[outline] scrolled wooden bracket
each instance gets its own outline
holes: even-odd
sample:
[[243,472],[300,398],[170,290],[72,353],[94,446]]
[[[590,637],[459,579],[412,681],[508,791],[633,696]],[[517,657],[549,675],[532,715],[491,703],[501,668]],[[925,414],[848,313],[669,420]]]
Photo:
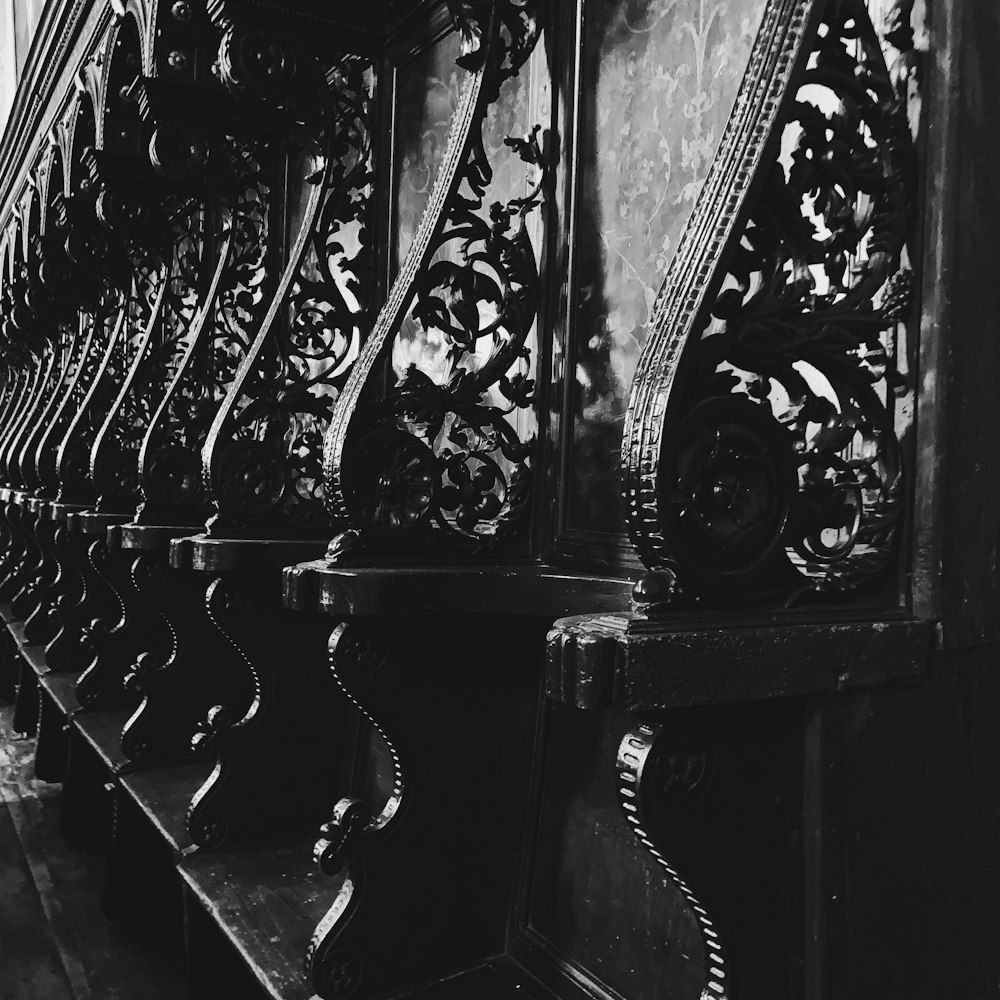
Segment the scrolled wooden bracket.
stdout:
[[[219,577],[209,585],[205,598],[205,604],[209,618],[216,629],[228,639],[246,669],[245,681],[249,682],[250,697],[244,708],[239,710],[228,704],[218,704],[210,707],[191,738],[191,749],[197,752],[213,752],[229,731],[249,725],[259,709],[263,698],[263,685],[252,661],[239,646],[234,636],[241,618],[245,618],[254,606],[254,596],[231,579]],[[238,698],[247,692],[233,692]]]
[[45,645],[54,635],[58,628],[56,617],[59,596],[69,581],[69,569],[62,565],[62,553],[65,543],[65,525],[50,520],[48,524],[40,525],[42,547],[45,554],[45,573],[39,582],[38,598],[24,625],[26,640],[31,643]]
[[69,672],[82,670],[88,663],[77,639],[80,630],[84,624],[85,603],[88,592],[94,585],[91,579],[91,569],[85,539],[66,528],[61,532],[59,539],[60,587],[53,616],[55,631],[46,644],[46,662],[53,672]]
[[[162,626],[137,658],[125,677],[143,699],[122,730],[122,749],[129,760],[155,764],[210,758],[219,748],[219,736],[235,721],[232,710],[221,703],[246,684],[247,668],[241,652],[206,614],[204,574],[181,570],[166,571],[166,551],[153,548],[143,565],[146,571],[132,575],[141,598],[161,616]],[[204,663],[212,663],[211,671],[204,670]]]
[[[356,621],[339,623],[332,632],[328,644],[329,665],[341,690],[379,735],[389,752],[393,769],[393,778],[391,792],[380,810],[368,814],[364,830],[369,834],[383,831],[397,814],[403,802],[405,785],[404,770],[401,758],[392,736],[375,717],[365,703],[368,684],[386,666],[387,656],[384,640],[375,630]],[[346,811],[344,819],[354,825],[365,806],[350,806],[342,799]]]
[[718,925],[700,897],[668,858],[674,853],[663,820],[663,810],[682,805],[701,794],[711,779],[711,751],[706,747],[680,747],[672,741],[670,732],[662,727],[640,722],[624,736],[619,746],[616,762],[619,804],[635,838],[650,854],[684,898],[698,925],[704,948],[705,984],[701,994],[702,1000],[732,1000],[736,995],[733,984],[733,970]]
[[341,622],[334,629],[328,642],[330,665],[343,692],[379,734],[391,756],[394,775],[391,793],[379,811],[373,812],[368,804],[353,796],[342,797],[336,804],[330,821],[322,825],[313,852],[314,861],[324,874],[339,879],[333,903],[315,930],[305,955],[304,972],[312,987],[323,1000],[342,1000],[355,991],[363,969],[358,953],[343,937],[343,929],[361,898],[360,891],[365,881],[365,846],[389,828],[403,803],[405,783],[400,755],[390,736],[365,705],[368,678],[377,675],[385,663],[385,651],[377,633],[355,622]]
[[[321,822],[332,806],[337,766],[331,762],[330,743],[340,752],[337,737],[345,708],[322,658],[315,655],[317,645],[328,632],[328,621],[318,616],[300,624],[274,600],[274,573],[266,568],[256,573],[229,573],[214,579],[204,600],[214,629],[211,643],[198,646],[202,652],[228,646],[215,668],[219,673],[201,685],[198,656],[179,671],[176,662],[163,677],[165,687],[178,683],[202,687],[185,700],[204,706],[208,691],[217,699],[204,716],[193,741],[193,749],[215,760],[216,768],[191,802],[188,812],[188,828],[195,843],[207,848],[223,846],[216,833],[223,829],[227,845],[285,833]],[[259,808],[259,780],[264,771],[282,776],[272,795],[269,810]],[[178,692],[159,692],[161,718]],[[182,717],[192,719],[190,706]]]
[[162,563],[162,559],[143,553],[132,559],[127,551],[116,549],[107,553],[101,571],[105,586],[116,598],[119,610],[113,620],[94,618],[94,624],[81,632],[81,645],[89,649],[91,661],[78,682],[78,697],[89,697],[88,707],[134,707],[143,693],[143,683],[170,655],[174,631],[159,609],[146,600],[137,582]]
[[332,876],[340,873],[359,846],[365,830],[371,822],[371,813],[362,801],[353,797],[346,797],[339,800],[334,808],[331,820],[320,828],[320,837],[314,845],[313,856],[314,861],[325,875]]

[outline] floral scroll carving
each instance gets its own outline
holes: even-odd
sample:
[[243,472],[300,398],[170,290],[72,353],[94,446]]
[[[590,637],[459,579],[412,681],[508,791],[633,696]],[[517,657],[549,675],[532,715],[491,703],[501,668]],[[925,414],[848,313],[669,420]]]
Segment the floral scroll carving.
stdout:
[[[459,63],[469,74],[452,123],[451,135],[425,213],[384,307],[336,405],[325,445],[326,505],[336,522],[353,524],[372,543],[426,542],[432,532],[439,542],[474,548],[505,543],[523,526],[530,506],[533,435],[522,439],[517,430],[516,414],[533,406],[535,388],[528,339],[538,306],[538,268],[525,220],[541,203],[544,160],[537,129],[505,141],[535,173],[535,185],[523,195],[485,207],[493,171],[484,140],[484,123],[505,82],[516,76],[530,55],[542,26],[537,3],[504,1],[496,3],[454,3],[449,6],[464,43]],[[443,382],[412,364],[387,392],[375,389],[385,377],[393,349],[404,330],[416,326],[440,339],[449,372]]]
[[252,327],[265,301],[269,184],[262,166],[264,151],[260,142],[228,139],[223,142],[225,166],[233,194],[231,202],[218,205],[215,214],[217,257],[213,274],[185,341],[179,341],[168,372],[170,385],[152,420],[142,445],[140,469],[144,500],[138,516],[141,522],[163,515],[196,515],[205,509],[207,498],[201,473],[201,450],[207,440],[213,418],[250,343]]
[[[35,311],[40,323],[55,333],[56,362],[53,380],[44,413],[27,432],[18,457],[18,471],[21,483],[27,487],[36,489],[43,486],[41,471],[46,442],[52,441],[51,427],[60,420],[67,395],[71,392],[81,363],[89,329],[82,324],[79,311],[89,297],[81,288],[74,268],[66,255],[67,222],[64,201],[54,182],[55,178],[50,177],[48,190],[52,193],[47,214],[47,230],[36,242],[37,276],[34,286]],[[49,171],[61,170],[58,157],[54,157]]]
[[88,500],[94,497],[94,484],[91,478],[91,452],[117,396],[125,376],[135,359],[136,350],[146,337],[158,311],[164,289],[162,264],[158,259],[136,246],[129,256],[134,271],[127,292],[109,295],[111,309],[96,316],[94,345],[85,360],[80,380],[87,391],[60,447],[59,460],[60,500]]
[[141,66],[139,33],[136,21],[126,16],[117,29],[112,56],[106,67],[105,94],[94,144],[79,151],[79,178],[66,202],[67,232],[64,251],[82,285],[89,281],[93,290],[84,308],[93,316],[90,346],[75,381],[84,391],[58,448],[57,471],[60,501],[114,503],[135,487],[135,471],[129,467],[128,447],[115,438],[115,423],[124,386],[157,328],[165,299],[176,211],[184,209],[185,198],[168,195],[149,167],[137,102],[136,83]]
[[[104,318],[111,295],[94,259],[85,257],[75,249],[80,243],[81,231],[96,224],[87,222],[88,212],[92,220],[93,206],[86,209],[80,202],[86,198],[80,188],[83,173],[82,152],[94,143],[93,113],[88,99],[73,116],[72,149],[68,162],[76,191],[67,197],[61,193],[54,195],[51,227],[41,248],[42,260],[39,269],[40,281],[50,289],[53,297],[65,303],[67,314],[64,325],[70,328],[71,341],[64,358],[62,389],[57,402],[40,432],[30,460],[34,465],[29,477],[48,496],[55,496],[59,489],[58,468],[59,447],[89,388],[84,372],[88,361],[98,353],[95,338],[98,314]],[[99,249],[104,243],[96,233],[92,246]],[[82,264],[75,263],[70,253],[75,251]]]
[[[290,164],[301,185],[302,199],[292,210],[291,245],[285,267],[257,324],[226,399],[216,415],[206,448],[204,474],[219,510],[210,527],[214,534],[243,531],[250,525],[267,523],[271,532],[298,534],[325,530],[320,459],[322,437],[333,406],[369,328],[367,275],[372,266],[369,233],[373,176],[372,125],[375,79],[370,61],[353,55],[337,55],[321,60],[297,37],[251,25],[228,26],[219,51],[218,67],[223,82],[234,96],[286,121]],[[229,304],[230,320],[257,292],[246,287]]]
[[897,364],[896,328],[909,313],[914,279],[904,265],[912,196],[911,151],[905,108],[894,87],[862,0],[835,0],[829,3],[769,2],[750,60],[750,65],[717,155],[658,297],[633,389],[623,444],[623,481],[631,539],[647,567],[670,570],[689,593],[717,594],[747,591],[849,593],[892,563],[903,501],[903,470],[894,406],[907,387]]
[[171,232],[168,249],[156,271],[159,287],[155,307],[144,315],[143,321],[131,324],[128,339],[121,344],[127,369],[123,370],[118,394],[96,440],[92,457],[92,476],[101,507],[123,506],[131,510],[137,497],[139,449],[157,407],[189,337],[198,304],[199,275],[205,243],[203,207],[197,200],[170,196],[164,202]]

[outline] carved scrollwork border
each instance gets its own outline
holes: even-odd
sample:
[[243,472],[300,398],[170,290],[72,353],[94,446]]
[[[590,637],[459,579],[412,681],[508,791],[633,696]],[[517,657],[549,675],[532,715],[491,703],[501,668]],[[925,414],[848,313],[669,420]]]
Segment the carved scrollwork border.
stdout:
[[[219,50],[219,73],[232,95],[280,121],[290,162],[301,162],[304,193],[286,262],[252,317],[251,339],[210,429],[203,453],[203,478],[219,512],[209,525],[212,533],[243,532],[255,524],[277,533],[325,532],[318,451],[329,410],[368,328],[366,290],[359,276],[368,268],[372,139],[370,118],[374,112],[375,69],[368,59],[335,51],[320,53],[310,41],[292,32],[255,23],[228,23]],[[354,221],[360,224],[359,251],[353,260],[340,241],[340,229]],[[274,62],[274,73],[261,75],[255,54],[263,45]],[[341,276],[349,296],[331,272],[331,259],[341,256]]]
[[748,69],[712,166],[655,303],[645,346],[634,378],[623,432],[623,486],[630,536],[641,558],[652,563],[667,557],[668,547],[657,517],[659,506],[659,465],[665,427],[663,418],[678,374],[681,355],[709,294],[708,284],[721,253],[736,234],[762,163],[774,147],[778,123],[789,98],[791,83],[805,53],[807,39],[818,26],[823,0],[769,0],[750,58]]
[[[892,563],[905,481],[891,413],[892,394],[902,383],[894,365],[891,329],[908,311],[913,281],[901,264],[910,195],[909,146],[904,109],[896,97],[863,0],[769,0],[746,74],[713,163],[656,301],[631,393],[622,446],[623,486],[630,539],[647,567],[670,570],[693,594],[759,590],[849,593]],[[837,106],[828,110],[798,95],[801,84],[828,88]],[[789,126],[799,130],[788,152]]]
[[[421,222],[384,305],[335,406],[324,444],[325,503],[336,525],[353,525],[367,540],[405,544],[419,528],[433,522],[456,544],[481,547],[506,541],[522,523],[529,507],[531,442],[521,442],[499,408],[483,404],[484,391],[497,381],[512,410],[530,403],[534,384],[523,372],[508,379],[507,370],[527,353],[524,344],[537,307],[537,267],[523,221],[538,204],[543,181],[521,201],[492,205],[489,226],[477,219],[492,173],[481,135],[488,110],[499,98],[501,85],[519,72],[535,46],[544,22],[543,5],[532,0],[480,0],[448,4],[464,45],[459,64],[468,72],[447,143]],[[479,372],[457,370],[447,386],[438,386],[416,369],[410,369],[391,393],[380,393],[379,374],[410,311],[420,323],[446,331],[456,344],[494,334],[506,326],[505,338]],[[544,167],[536,129],[524,138],[506,140],[525,162]],[[448,455],[436,455],[425,439],[439,436],[450,413],[457,419],[450,443],[464,442]],[[484,327],[476,314],[480,296],[494,295],[498,317]],[[479,288],[490,283],[474,267],[491,256],[497,289],[484,294]],[[438,259],[446,243],[462,243],[463,264]],[[493,451],[512,465],[509,475],[500,467]],[[412,429],[423,422],[433,429],[418,435]]]
[[637,841],[647,850],[683,897],[698,925],[704,949],[705,984],[701,994],[702,1000],[726,1000],[734,996],[732,967],[718,925],[694,889],[668,858],[670,847],[664,843],[656,813],[656,799],[674,798],[680,801],[697,793],[708,780],[710,763],[698,755],[699,764],[693,767],[683,766],[677,774],[663,775],[663,749],[668,737],[662,727],[639,722],[632,730],[625,734],[619,746],[616,764],[619,803],[624,817]]
[[139,463],[143,502],[137,516],[144,522],[166,514],[176,517],[199,512],[207,499],[201,472],[201,451],[207,439],[212,421],[228,387],[227,372],[239,362],[250,340],[247,317],[251,323],[263,297],[259,289],[264,280],[269,187],[260,162],[260,144],[227,139],[221,142],[227,186],[233,195],[215,206],[215,264],[173,369],[171,381],[149,424],[140,448]]

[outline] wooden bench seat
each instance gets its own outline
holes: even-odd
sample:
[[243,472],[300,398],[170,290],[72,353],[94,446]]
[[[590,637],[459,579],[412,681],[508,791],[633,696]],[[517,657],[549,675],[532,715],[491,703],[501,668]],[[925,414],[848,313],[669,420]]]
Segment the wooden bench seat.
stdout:
[[120,775],[119,783],[132,798],[172,850],[180,851],[190,846],[190,839],[186,829],[186,812],[192,798],[211,773],[212,765],[204,763],[189,764],[140,770]]

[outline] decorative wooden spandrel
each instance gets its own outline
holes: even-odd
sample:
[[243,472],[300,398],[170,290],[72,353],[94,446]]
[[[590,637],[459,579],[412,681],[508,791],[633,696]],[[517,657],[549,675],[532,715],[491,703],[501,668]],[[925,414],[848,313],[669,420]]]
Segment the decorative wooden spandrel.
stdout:
[[897,334],[912,305],[913,277],[904,262],[912,222],[913,172],[906,106],[893,84],[863,2],[769,5],[729,124],[653,309],[648,337],[632,389],[622,453],[630,538],[648,567],[672,566],[691,593],[792,596],[796,590],[847,595],[894,564],[906,489],[900,440],[907,422],[907,358]]
[[[526,527],[532,492],[531,458],[536,444],[530,421],[517,416],[532,409],[535,388],[531,341],[539,294],[538,267],[528,221],[542,204],[546,170],[539,125],[503,139],[497,133],[525,99],[519,75],[532,52],[539,33],[539,13],[533,4],[452,4],[452,13],[465,41],[459,65],[467,72],[424,213],[385,304],[335,406],[325,446],[326,505],[336,522],[358,528],[366,542],[378,546],[433,545],[435,551],[479,549],[508,543]],[[505,201],[494,201],[494,164],[503,165],[503,181],[515,159],[528,166],[525,188],[516,183]],[[391,381],[393,366],[399,378],[383,392],[375,387]]]
[[[902,6],[881,41],[861,0],[813,2],[767,2],[739,90],[650,313],[625,419],[621,469],[629,535],[650,572],[636,582],[632,611],[560,620],[549,635],[547,691],[555,701],[591,712],[619,709],[633,716],[613,764],[623,821],[665,876],[664,894],[681,901],[701,940],[700,996],[794,995],[805,988],[793,955],[820,976],[814,942],[794,938],[808,909],[824,905],[796,884],[803,858],[775,861],[791,891],[769,925],[787,935],[779,946],[758,932],[759,915],[743,905],[753,877],[720,869],[775,817],[762,814],[736,839],[729,822],[743,800],[740,788],[785,774],[776,834],[801,845],[801,818],[823,795],[818,772],[800,787],[794,762],[811,738],[797,699],[919,678],[926,669],[933,630],[906,615],[908,596],[900,585],[902,519],[909,492],[906,445],[912,418],[912,345],[906,340],[916,283],[909,256],[915,193],[905,57],[888,70],[882,50],[907,43]],[[774,754],[774,774],[746,775],[722,792],[718,776],[738,773],[748,755],[777,734],[763,720],[778,718],[790,752]],[[746,749],[737,749],[733,727],[749,726]]]
[[[218,62],[225,85],[238,99],[307,126],[289,126],[289,163],[295,183],[289,208],[288,257],[255,329],[226,397],[215,416],[204,452],[204,473],[218,511],[210,531],[220,537],[265,531],[273,537],[324,532],[319,445],[333,406],[367,333],[371,261],[370,237],[373,175],[372,121],[376,83],[374,66],[363,57],[316,51],[311,41],[288,32],[265,36],[260,28],[235,22],[225,29]],[[261,71],[259,53],[266,48],[277,60],[274,74]]]
[[763,9],[763,0],[732,2],[689,0],[667,5],[651,0],[629,0],[587,9],[580,52],[582,80],[575,165],[578,207],[573,246],[575,263],[565,364],[569,479],[565,486],[567,531],[625,532],[620,485],[621,434],[631,387],[659,285],[673,258],[681,233],[700,192],[734,102]]

